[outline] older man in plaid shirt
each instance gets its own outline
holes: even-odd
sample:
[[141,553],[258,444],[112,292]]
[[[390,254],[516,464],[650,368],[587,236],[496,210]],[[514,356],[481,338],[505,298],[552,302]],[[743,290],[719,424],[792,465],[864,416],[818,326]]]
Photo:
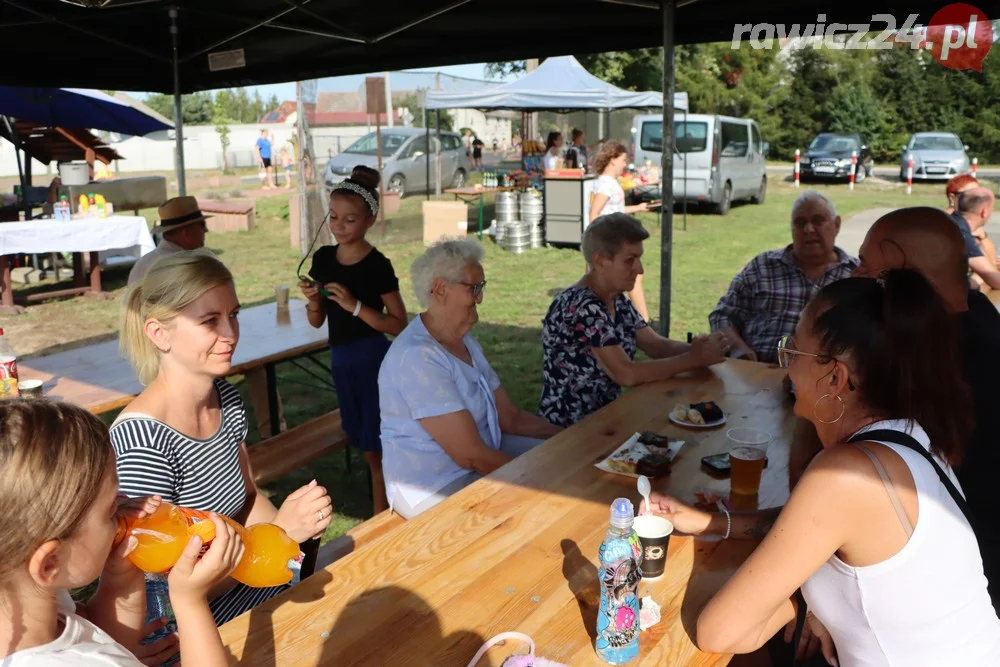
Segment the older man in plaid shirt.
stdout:
[[816,191],[807,191],[798,197],[791,208],[792,243],[787,247],[762,253],[749,262],[736,277],[709,317],[712,332],[722,331],[733,345],[729,356],[772,363],[777,361],[776,346],[782,336],[793,334],[801,312],[812,296],[829,283],[849,277],[858,265],[858,260],[834,245],[842,223],[830,199]]

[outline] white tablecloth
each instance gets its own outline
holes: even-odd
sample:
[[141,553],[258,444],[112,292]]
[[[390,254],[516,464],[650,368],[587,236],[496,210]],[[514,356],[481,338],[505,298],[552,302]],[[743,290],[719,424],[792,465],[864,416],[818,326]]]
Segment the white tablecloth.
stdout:
[[31,254],[42,254],[54,252],[82,252],[101,251],[102,261],[105,256],[124,255],[137,257],[153,250],[155,245],[144,217],[114,215],[103,219],[83,219],[68,221],[42,220],[0,223],[0,256],[18,253]]

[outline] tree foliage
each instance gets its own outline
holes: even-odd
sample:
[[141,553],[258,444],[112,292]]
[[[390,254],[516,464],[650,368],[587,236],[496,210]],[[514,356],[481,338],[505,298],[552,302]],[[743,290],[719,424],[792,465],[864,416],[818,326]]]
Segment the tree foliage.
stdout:
[[[209,92],[201,92],[182,96],[182,111],[184,123],[192,125],[201,124],[215,124],[217,106],[223,117],[233,124],[249,124],[258,123],[264,115],[278,107],[280,103],[276,95],[272,95],[266,102],[256,90],[252,97],[244,88],[218,90],[214,96]],[[159,113],[169,118],[174,118],[173,96],[164,94],[152,94],[144,102]]]

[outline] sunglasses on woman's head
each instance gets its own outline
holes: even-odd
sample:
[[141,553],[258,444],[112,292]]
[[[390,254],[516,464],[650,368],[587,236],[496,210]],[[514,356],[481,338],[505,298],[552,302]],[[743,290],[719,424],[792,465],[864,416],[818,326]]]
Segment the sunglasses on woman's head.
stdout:
[[481,281],[476,283],[462,282],[457,283],[470,288],[471,294],[474,299],[479,297],[483,294],[487,284],[487,280],[485,279]]

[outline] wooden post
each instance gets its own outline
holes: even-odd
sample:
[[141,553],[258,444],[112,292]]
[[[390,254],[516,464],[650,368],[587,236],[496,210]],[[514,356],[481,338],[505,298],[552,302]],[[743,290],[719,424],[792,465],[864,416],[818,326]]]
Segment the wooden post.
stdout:
[[375,115],[376,123],[377,155],[377,163],[379,175],[379,193],[381,205],[379,207],[379,216],[381,224],[381,230],[384,237],[386,230],[386,225],[384,213],[384,184],[382,158],[381,129],[381,113],[385,112],[386,102],[385,79],[381,77],[367,77],[365,81],[366,85],[366,116]]

